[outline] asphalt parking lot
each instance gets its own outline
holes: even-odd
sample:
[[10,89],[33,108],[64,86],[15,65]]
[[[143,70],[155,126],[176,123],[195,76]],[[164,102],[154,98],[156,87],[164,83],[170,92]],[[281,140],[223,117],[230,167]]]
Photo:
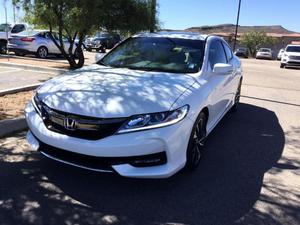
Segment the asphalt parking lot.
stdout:
[[279,62],[249,59],[243,61],[244,78],[241,103],[238,112],[228,114],[209,137],[206,144],[206,153],[200,166],[194,173],[182,172],[166,180],[149,180],[127,179],[115,175],[92,172],[63,165],[47,159],[29,148],[24,138],[26,133],[21,133],[0,140],[0,225],[22,224],[71,224],[172,225],[195,225],[270,224],[274,225],[285,224],[300,224],[300,82],[300,69],[279,69]]
[[32,70],[28,69],[14,68],[10,67],[0,66],[0,90],[2,90],[21,87],[24,86],[30,85],[43,82],[58,74],[60,72],[51,72]]

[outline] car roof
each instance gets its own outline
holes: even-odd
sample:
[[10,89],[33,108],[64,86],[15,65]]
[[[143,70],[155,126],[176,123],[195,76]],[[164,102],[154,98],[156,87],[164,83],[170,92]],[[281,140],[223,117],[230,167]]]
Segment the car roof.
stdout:
[[161,32],[147,33],[142,33],[132,36],[135,37],[154,37],[171,38],[189,39],[194,40],[200,40],[204,41],[208,36],[209,35],[204,35],[199,33],[187,32],[174,31],[170,32],[164,31],[159,31]]

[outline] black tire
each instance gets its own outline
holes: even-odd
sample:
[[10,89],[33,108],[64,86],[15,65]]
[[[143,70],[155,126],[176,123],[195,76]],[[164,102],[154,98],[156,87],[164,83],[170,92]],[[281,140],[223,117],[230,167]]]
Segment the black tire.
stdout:
[[48,54],[48,50],[47,47],[43,46],[42,46],[40,47],[39,47],[36,54],[38,58],[43,58],[43,59],[47,58]]
[[7,54],[7,43],[3,42],[0,42],[0,54]]
[[285,64],[281,63],[280,66],[280,68],[285,68]]
[[198,117],[193,127],[190,137],[186,155],[186,162],[185,169],[190,171],[196,169],[196,168],[199,164],[203,154],[205,140],[207,131],[206,132],[207,117],[205,113],[201,112]]
[[234,100],[234,104],[231,109],[231,112],[235,112],[237,111],[240,100],[241,91],[242,81],[243,80],[240,80],[239,85],[236,92]]

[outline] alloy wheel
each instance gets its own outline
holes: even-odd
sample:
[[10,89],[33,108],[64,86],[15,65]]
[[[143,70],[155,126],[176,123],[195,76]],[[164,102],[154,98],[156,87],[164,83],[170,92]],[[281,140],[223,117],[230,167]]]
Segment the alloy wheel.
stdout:
[[46,58],[48,54],[48,52],[46,48],[44,47],[42,47],[38,49],[38,56],[41,58]]

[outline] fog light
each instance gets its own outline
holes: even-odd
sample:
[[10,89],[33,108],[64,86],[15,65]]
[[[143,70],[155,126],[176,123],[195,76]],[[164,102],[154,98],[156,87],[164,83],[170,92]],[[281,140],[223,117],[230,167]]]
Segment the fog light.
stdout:
[[144,156],[136,158],[137,159],[132,160],[132,161],[130,164],[135,167],[146,167],[153,166],[162,165],[167,163],[167,159],[166,154],[165,152],[160,152],[162,153],[158,153]]

